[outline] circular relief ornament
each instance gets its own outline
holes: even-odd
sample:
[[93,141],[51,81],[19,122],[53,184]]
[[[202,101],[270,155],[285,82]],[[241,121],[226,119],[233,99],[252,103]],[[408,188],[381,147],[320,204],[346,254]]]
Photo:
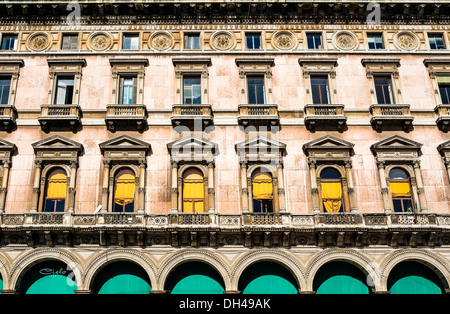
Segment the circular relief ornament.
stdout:
[[28,40],[28,47],[33,50],[36,51],[42,51],[46,49],[50,46],[51,43],[49,35],[45,33],[38,33],[31,35]]
[[234,40],[233,35],[227,32],[218,32],[214,34],[213,35],[211,39],[211,45],[215,48],[219,50],[226,50],[231,49],[234,45],[235,41]]
[[109,34],[105,33],[95,33],[90,36],[90,37],[88,41],[90,49],[97,51],[101,51],[106,50],[110,48],[113,42],[111,37]]
[[157,32],[152,35],[150,39],[150,46],[159,51],[166,50],[172,47],[173,43],[173,39],[171,35],[169,33],[163,32]]
[[409,32],[403,32],[398,34],[395,38],[395,42],[398,48],[405,50],[413,50],[417,48],[418,46],[418,40],[416,36],[413,33]]
[[356,48],[358,42],[356,37],[353,33],[349,32],[338,32],[334,37],[334,44],[338,49],[343,50],[351,50]]
[[274,46],[280,49],[284,50],[288,50],[294,48],[295,44],[295,38],[293,34],[292,33],[283,31],[284,32],[277,32],[273,37],[273,42]]

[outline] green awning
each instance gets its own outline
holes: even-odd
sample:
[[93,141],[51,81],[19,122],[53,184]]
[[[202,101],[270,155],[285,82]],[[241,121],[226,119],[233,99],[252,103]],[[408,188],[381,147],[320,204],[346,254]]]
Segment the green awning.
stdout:
[[49,275],[41,278],[37,280],[30,286],[26,292],[26,294],[75,294],[75,290],[77,290],[77,286],[75,282],[69,277],[62,275]]
[[103,284],[98,293],[99,294],[149,294],[151,288],[149,284],[143,279],[137,276],[130,274],[121,274],[123,275],[118,275],[111,278]]

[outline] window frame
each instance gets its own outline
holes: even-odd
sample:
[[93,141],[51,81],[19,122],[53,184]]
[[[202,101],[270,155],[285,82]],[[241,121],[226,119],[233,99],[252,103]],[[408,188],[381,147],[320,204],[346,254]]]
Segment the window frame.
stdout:
[[[325,207],[325,200],[339,200],[341,203],[340,207],[338,211],[331,211],[334,212],[341,212],[341,213],[346,211],[346,203],[345,199],[343,179],[345,178],[345,169],[341,169],[344,168],[339,166],[333,165],[329,165],[325,164],[318,168],[317,172],[318,174],[317,178],[318,184],[321,211],[326,213],[328,212]],[[341,198],[325,198],[323,194],[323,183],[339,183],[341,190]],[[322,175],[327,169],[330,169],[338,174],[339,178],[335,179],[323,178]]]
[[[377,100],[376,104],[385,105],[389,105],[396,104],[396,102],[393,91],[392,78],[390,75],[373,75],[373,80],[375,96]],[[388,82],[388,84],[377,84],[377,81],[381,80],[385,78]],[[382,94],[380,96],[379,92],[379,89],[380,85],[382,90]],[[386,93],[385,86],[387,86],[387,91]],[[381,101],[380,103],[380,99],[384,99]],[[386,98],[388,97],[389,99]]]
[[[46,170],[45,179],[44,191],[43,196],[43,202],[41,212],[53,212],[55,213],[60,212],[65,212],[67,208],[68,186],[68,178],[71,179],[68,175],[67,170],[60,166],[53,166]],[[47,210],[47,202],[50,198],[48,196],[50,186],[50,181],[53,176],[60,173],[64,174],[65,178],[65,187],[66,191],[63,199],[59,198],[52,198],[53,202],[54,200],[53,210]],[[57,205],[59,200],[64,200],[63,210],[57,210]]]
[[[316,31],[309,32],[309,31],[305,33],[306,42],[306,46],[307,50],[323,50],[325,49],[323,32],[314,32]],[[319,46],[318,44],[317,46],[316,40],[314,36],[319,36],[320,42]],[[312,35],[313,37],[313,47],[310,47],[310,39]]]
[[[202,50],[202,36],[201,32],[184,32],[183,35],[183,48],[184,50],[193,51],[197,51]],[[196,47],[197,42],[196,41],[198,41],[198,47]],[[192,43],[190,43],[190,42],[192,38]],[[193,46],[194,47],[189,46],[192,44]],[[194,41],[194,39],[198,39],[196,40]]]
[[[61,50],[64,51],[77,51],[79,46],[79,34],[77,33],[63,33],[61,37]],[[70,38],[70,40],[68,44],[68,47],[65,47],[66,42],[65,44],[64,40],[67,38]],[[76,38],[76,39],[74,42],[73,39]],[[75,45],[75,47],[72,46]]]
[[10,77],[10,85],[8,97],[8,101],[6,105],[15,106],[15,100],[18,81],[19,76],[20,72],[20,68],[23,67],[24,63],[22,59],[0,59],[0,76]]
[[[0,45],[1,43],[0,51],[17,51],[18,49],[18,44],[19,40],[18,39],[18,35],[14,33],[4,33],[2,34],[1,35],[1,40]],[[5,37],[10,38],[8,39],[14,38],[14,47],[12,50],[11,48],[7,49],[3,49],[3,48]]]
[[[331,104],[330,89],[330,80],[328,75],[324,74],[325,75],[317,74],[312,74],[314,75],[310,75],[309,79],[311,83],[311,90],[312,104],[316,105],[326,105]],[[323,86],[323,84],[313,84],[313,80],[317,80],[316,79],[326,79],[325,90],[326,101],[323,101],[323,92],[321,86]],[[316,85],[319,89],[319,102],[315,101],[318,99],[315,100],[315,95],[314,91]]]
[[[274,201],[275,197],[274,184],[274,179],[270,170],[263,167],[259,167],[261,168],[256,168],[252,171],[251,175],[251,193],[250,193],[252,200],[252,208],[251,212],[257,214],[271,214],[275,212]],[[272,188],[272,198],[255,198],[254,191],[253,186],[254,188],[254,181],[256,177],[261,175],[266,175],[270,177]],[[255,211],[255,202],[258,202],[261,201],[261,211]],[[265,207],[265,210],[262,209]]]
[[[141,37],[140,33],[136,33],[132,32],[129,33],[127,32],[123,33],[122,34],[122,39],[121,50],[130,51],[136,51],[140,50],[140,47]],[[128,49],[125,45],[128,38],[130,39],[130,46]],[[133,43],[136,44],[136,47],[133,47]],[[132,41],[135,40],[136,42]]]
[[[416,203],[413,196],[413,191],[411,183],[411,178],[407,169],[406,169],[401,166],[394,167],[396,166],[390,168],[388,173],[389,181],[389,186],[391,197],[393,204],[392,206],[393,212],[410,213],[415,212],[415,209]],[[408,183],[410,193],[410,197],[394,197],[392,194],[392,184],[393,182],[404,183]],[[406,177],[405,179],[400,179],[392,178],[391,176],[391,172],[396,169],[398,169],[405,173]],[[404,210],[404,201],[407,201],[408,199],[411,203],[411,207],[412,205],[411,211]],[[401,204],[401,211],[396,210],[395,200],[400,200]]]
[[[184,73],[182,79],[182,104],[187,104],[196,105],[202,104],[202,81],[201,74]],[[185,81],[189,79],[198,79],[198,83],[197,84],[191,83],[189,84]],[[187,87],[190,87],[190,91],[191,97],[187,99],[186,92]],[[198,97],[194,97],[196,93],[195,91],[195,87],[197,87],[199,92]],[[197,103],[196,99],[200,99]],[[186,100],[190,99],[190,101]]]
[[[247,104],[256,105],[261,105],[266,104],[266,96],[265,79],[265,75],[255,74],[247,74],[246,76],[247,98]],[[261,83],[259,84],[250,84],[250,79],[257,79],[261,81]],[[250,90],[254,89],[254,99],[252,99],[251,95],[253,94]],[[258,91],[258,86],[262,87],[262,91]],[[262,101],[260,101],[260,98],[262,98]],[[259,94],[262,93],[262,95]]]
[[209,104],[209,90],[208,86],[209,82],[209,68],[211,65],[211,58],[173,58],[172,60],[175,70],[175,104],[184,104],[184,88],[183,81],[185,76],[199,76],[201,81],[200,92],[200,104]]
[[[61,73],[57,74],[54,80],[55,85],[54,90],[54,97],[52,103],[52,104],[57,105],[70,105],[75,104],[74,102],[76,98],[75,97],[75,75],[68,75]],[[68,86],[72,86],[71,97],[70,102],[67,102],[70,100],[66,97],[68,96],[67,94],[64,98],[64,102],[60,103],[58,100],[59,96],[61,96],[60,93],[62,93],[61,88],[60,90],[61,85],[59,85],[60,80],[68,79],[71,78],[72,80],[72,85],[66,85]]]
[[74,80],[74,83],[72,99],[72,105],[79,105],[80,93],[81,85],[82,69],[86,64],[85,59],[55,59],[51,58],[46,60],[49,66],[49,76],[50,80],[49,85],[50,89],[48,95],[47,104],[56,105],[57,83],[58,77],[67,76],[73,76]]
[[[444,33],[427,33],[428,43],[430,51],[431,50],[446,50],[447,48],[446,42],[445,38]],[[441,47],[440,45],[440,48],[436,42],[437,37],[438,38],[442,41]],[[432,39],[436,41],[433,43],[432,44]],[[433,45],[437,47],[435,47],[433,49]]]
[[[384,40],[384,36],[382,32],[381,33],[377,32],[368,32],[367,35],[367,46],[368,50],[372,51],[377,50],[384,50],[386,49]],[[370,39],[375,39],[375,38],[379,38],[381,41],[381,47],[377,47],[378,42],[377,44],[376,40],[373,43],[374,47],[372,49],[370,46],[371,44]],[[375,37],[378,36],[380,37]]]
[[[244,36],[245,40],[245,49],[248,50],[262,50],[263,48],[262,33],[260,32],[245,32]],[[259,47],[256,47],[255,45],[254,38],[257,37],[259,38]],[[251,38],[252,46],[253,47],[249,47],[248,42],[249,44],[249,38]]]
[[[137,199],[139,191],[138,178],[139,178],[136,174],[136,168],[132,166],[126,165],[119,165],[112,169],[111,178],[113,178],[112,191],[111,189],[113,195],[112,198],[111,208],[111,212],[122,213],[136,212],[137,203]],[[126,172],[133,174],[135,187],[134,190],[133,201],[128,204],[132,204],[132,210],[130,211],[126,210],[126,206],[125,203],[122,207],[122,210],[115,210],[118,208],[118,204],[116,202],[117,186],[117,182],[120,177],[121,173],[127,174]]]
[[328,79],[329,101],[328,105],[337,104],[338,96],[337,87],[336,72],[336,68],[338,65],[336,58],[299,58],[298,61],[303,71],[303,79],[305,80],[306,98],[306,104],[314,104],[313,99],[311,80],[311,76],[326,76]]
[[[181,189],[181,199],[182,197],[181,206],[181,212],[186,213],[202,213],[207,212],[208,205],[207,201],[207,197],[208,193],[207,188],[208,177],[206,176],[202,167],[194,166],[190,166],[182,170],[181,175],[182,180]],[[186,182],[187,178],[192,174],[196,174],[201,176],[201,180],[203,191],[203,198],[188,198],[184,196]],[[185,203],[187,199],[192,201],[193,204],[192,211],[188,211],[185,207]],[[195,205],[196,202],[202,202],[202,211],[195,211],[196,206]]]

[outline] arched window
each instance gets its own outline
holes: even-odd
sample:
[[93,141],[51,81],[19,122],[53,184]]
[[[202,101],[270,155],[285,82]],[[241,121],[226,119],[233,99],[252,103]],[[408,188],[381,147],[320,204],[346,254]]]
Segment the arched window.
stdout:
[[340,173],[335,169],[329,167],[324,169],[320,173],[320,180],[321,195],[323,206],[325,212],[344,212],[342,186],[341,177]]
[[389,173],[390,185],[393,203],[394,208],[394,212],[412,212],[414,209],[414,203],[412,198],[411,187],[410,183],[409,176],[403,169],[397,168],[393,168]]
[[46,183],[44,199],[44,212],[64,212],[65,207],[65,203],[67,191],[67,176],[65,171],[61,168],[55,168],[48,173]]
[[252,186],[253,208],[253,212],[258,213],[266,213],[273,212],[273,183],[272,176],[268,173],[261,172],[257,171],[254,175],[252,179]]
[[119,170],[116,174],[114,180],[114,193],[113,212],[134,212],[135,194],[136,182],[135,173],[131,169],[125,168]]
[[204,212],[204,205],[205,201],[204,196],[204,181],[203,174],[197,169],[192,168],[184,172],[183,178],[183,212],[190,212],[188,213],[197,212]]

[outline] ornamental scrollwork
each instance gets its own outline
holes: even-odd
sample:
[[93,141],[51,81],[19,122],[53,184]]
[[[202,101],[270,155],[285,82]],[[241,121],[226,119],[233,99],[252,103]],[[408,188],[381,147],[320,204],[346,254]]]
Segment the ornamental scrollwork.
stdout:
[[108,34],[104,33],[95,33],[90,37],[89,44],[89,45],[92,50],[101,51],[106,50],[110,48],[112,44],[112,40],[110,36]]
[[30,36],[28,42],[28,47],[33,50],[36,51],[42,51],[46,49],[50,46],[51,43],[49,35],[45,33],[37,33]]
[[172,47],[173,43],[173,39],[171,35],[169,33],[165,32],[158,32],[154,34],[153,34],[151,38],[150,39],[150,46],[155,49],[161,51],[166,50]]
[[334,43],[337,48],[341,50],[351,50],[356,48],[358,42],[356,37],[353,33],[345,31],[346,32],[340,32],[335,35],[334,39]]
[[289,32],[283,31],[284,32],[279,32],[274,35],[273,40],[273,44],[278,48],[282,50],[288,50],[294,48],[296,41],[295,43],[295,38],[293,34]]
[[235,42],[234,38],[232,34],[228,32],[217,32],[212,36],[211,41],[211,45],[215,48],[219,50],[227,50],[233,48]]
[[418,41],[416,37],[413,33],[409,32],[402,32],[397,35],[395,39],[395,42],[398,47],[404,50],[413,50],[417,48],[418,46]]

